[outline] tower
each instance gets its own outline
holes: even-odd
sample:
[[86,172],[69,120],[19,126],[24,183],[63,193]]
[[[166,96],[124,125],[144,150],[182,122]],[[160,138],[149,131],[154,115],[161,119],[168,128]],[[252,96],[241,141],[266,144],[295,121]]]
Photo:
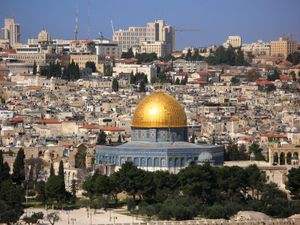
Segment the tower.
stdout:
[[75,27],[74,36],[74,40],[78,40],[78,6],[76,10],[75,23]]

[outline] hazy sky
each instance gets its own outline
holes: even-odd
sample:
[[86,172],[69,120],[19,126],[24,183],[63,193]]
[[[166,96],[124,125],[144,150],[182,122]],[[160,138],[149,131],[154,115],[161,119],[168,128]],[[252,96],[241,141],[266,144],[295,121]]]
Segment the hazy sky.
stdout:
[[106,38],[112,38],[111,19],[114,23],[115,29],[126,28],[129,26],[143,26],[148,22],[157,19],[165,19],[167,23],[178,28],[189,28],[200,29],[200,32],[176,32],[176,48],[180,49],[186,46],[192,46],[197,47],[223,43],[228,35],[241,35],[244,42],[251,42],[261,39],[267,41],[276,39],[280,36],[287,33],[292,33],[295,39],[300,41],[300,0],[50,0],[0,0],[0,25],[2,28],[5,17],[14,17],[21,26],[22,42],[26,42],[27,38],[35,38],[41,29],[45,29],[49,31],[53,38],[61,38],[70,39],[74,37],[75,15],[77,5],[79,10],[79,37],[83,39],[87,38],[89,32],[91,38],[96,38],[101,30]]

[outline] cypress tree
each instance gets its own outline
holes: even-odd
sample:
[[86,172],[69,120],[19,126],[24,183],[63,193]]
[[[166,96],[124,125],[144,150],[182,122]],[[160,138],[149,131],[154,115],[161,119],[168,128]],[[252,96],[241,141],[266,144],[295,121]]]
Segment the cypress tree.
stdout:
[[1,149],[0,152],[0,182],[2,180],[1,177],[2,179],[2,175],[3,171],[2,173],[3,169],[3,153]]
[[61,184],[59,185],[61,185],[61,189],[62,193],[64,193],[63,195],[65,196],[66,191],[65,187],[64,174],[64,167],[62,159],[59,164],[59,170],[58,175],[60,179]]
[[12,179],[15,183],[20,184],[25,180],[25,169],[24,162],[25,156],[23,147],[22,149],[21,147],[17,154],[16,158],[13,165],[13,172]]
[[34,61],[33,68],[33,74],[36,75],[37,73],[37,68],[36,61]]
[[54,176],[55,174],[54,167],[53,169],[53,164],[51,162],[50,171],[50,177]]
[[119,88],[119,86],[118,81],[115,77],[112,82],[112,89],[114,92],[118,92]]
[[10,168],[7,162],[4,162],[2,169],[2,174],[0,180],[1,181],[9,180],[10,178]]

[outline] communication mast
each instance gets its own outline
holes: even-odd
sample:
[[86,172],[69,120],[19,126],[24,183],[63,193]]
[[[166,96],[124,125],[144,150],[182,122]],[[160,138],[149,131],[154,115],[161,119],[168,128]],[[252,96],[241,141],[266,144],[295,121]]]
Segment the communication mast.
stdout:
[[75,23],[74,38],[74,40],[78,40],[78,4],[76,8]]

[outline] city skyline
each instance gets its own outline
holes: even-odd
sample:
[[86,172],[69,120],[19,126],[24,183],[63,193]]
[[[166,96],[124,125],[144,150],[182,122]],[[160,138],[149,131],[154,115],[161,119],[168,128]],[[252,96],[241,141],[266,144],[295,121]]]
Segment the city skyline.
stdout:
[[[116,0],[104,3],[91,0],[85,1],[63,1],[59,6],[49,1],[40,2],[35,0],[29,2],[13,1],[3,0],[0,15],[1,28],[5,17],[14,17],[21,27],[21,42],[26,43],[28,38],[36,38],[39,32],[44,29],[50,32],[52,37],[58,39],[74,39],[75,15],[78,7],[79,29],[79,39],[85,39],[89,38],[94,39],[100,36],[97,33],[102,32],[105,37],[111,39],[112,35],[111,20],[113,21],[115,30],[122,29],[126,29],[130,26],[143,26],[148,22],[157,19],[164,19],[167,24],[180,29],[183,28],[199,29],[199,32],[176,32],[176,38],[175,43],[176,49],[181,49],[188,46],[199,47],[214,44],[221,44],[226,40],[228,35],[239,35],[243,38],[243,43],[249,43],[261,39],[265,41],[276,40],[281,36],[289,33],[293,34],[293,38],[298,41],[300,40],[300,32],[297,30],[300,26],[300,21],[297,11],[300,2],[295,0],[290,0],[286,2],[280,1],[255,1],[247,2],[232,0],[224,2],[219,0],[209,1],[175,1],[171,6],[169,1],[160,2],[155,0],[151,2],[139,2],[135,0],[124,2]],[[64,15],[63,18],[57,15]],[[186,16],[183,12],[188,12]],[[48,12],[56,12],[52,14]]]

